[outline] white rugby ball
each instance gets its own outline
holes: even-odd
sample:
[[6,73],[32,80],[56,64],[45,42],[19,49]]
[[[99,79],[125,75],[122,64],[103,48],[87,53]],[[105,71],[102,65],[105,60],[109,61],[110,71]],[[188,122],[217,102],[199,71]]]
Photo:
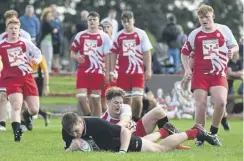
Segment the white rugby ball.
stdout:
[[79,139],[80,143],[79,148],[80,151],[84,152],[88,152],[92,151],[92,147],[90,145],[87,141],[83,139]]

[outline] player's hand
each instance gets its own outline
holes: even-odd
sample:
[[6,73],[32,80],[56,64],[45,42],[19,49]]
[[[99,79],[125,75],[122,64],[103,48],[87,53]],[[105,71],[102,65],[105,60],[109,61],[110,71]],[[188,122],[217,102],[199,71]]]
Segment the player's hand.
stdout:
[[232,59],[234,54],[233,50],[231,49],[228,50],[228,54],[227,54],[229,59]]
[[150,68],[149,70],[146,70],[145,75],[145,79],[146,81],[150,79],[151,79],[152,75]]
[[185,73],[183,79],[190,80],[191,80],[192,76],[192,70],[190,68],[189,70],[185,70]]
[[78,63],[82,64],[83,63],[85,62],[85,56],[83,55],[78,55],[77,58]]
[[116,82],[118,77],[118,75],[117,71],[113,71],[115,72],[110,72],[109,75],[111,83],[112,82]]

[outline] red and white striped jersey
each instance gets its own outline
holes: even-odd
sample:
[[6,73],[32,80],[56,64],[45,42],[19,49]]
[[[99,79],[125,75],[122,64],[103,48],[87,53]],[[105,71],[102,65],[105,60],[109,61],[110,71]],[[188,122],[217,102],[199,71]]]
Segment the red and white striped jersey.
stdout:
[[80,55],[85,55],[85,62],[81,64],[80,63],[78,67],[80,70],[84,70],[85,73],[95,73],[104,74],[104,56],[110,52],[110,49],[112,45],[110,40],[107,34],[101,31],[97,33],[90,33],[86,30],[78,33],[72,43],[70,49]]
[[102,119],[107,121],[113,124],[117,124],[120,120],[121,118],[125,116],[129,116],[132,117],[132,113],[131,106],[127,104],[123,104],[121,108],[121,110],[120,114],[118,118],[113,118],[110,114],[108,110],[101,116]]
[[219,75],[225,77],[226,77],[227,73],[228,53],[228,48],[232,46],[238,45],[231,31],[227,26],[219,24],[216,24],[216,29],[212,32],[204,32],[201,27],[198,28],[191,32],[186,43],[184,45],[181,51],[183,55],[189,55],[193,50],[194,56],[193,54],[194,60],[194,64],[193,66],[194,70],[193,72],[215,75]]
[[143,53],[148,50],[152,49],[152,46],[146,32],[140,29],[135,27],[132,33],[127,33],[123,30],[118,33],[113,43],[113,46],[111,50],[111,53],[116,54],[118,54],[118,64],[119,68],[118,71],[119,73],[138,74],[143,74],[144,72],[143,57]]

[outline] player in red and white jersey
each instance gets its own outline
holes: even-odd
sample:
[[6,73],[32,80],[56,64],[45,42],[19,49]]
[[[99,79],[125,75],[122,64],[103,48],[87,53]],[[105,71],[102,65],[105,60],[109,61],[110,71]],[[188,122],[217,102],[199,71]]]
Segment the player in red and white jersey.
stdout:
[[12,108],[11,113],[12,128],[14,133],[14,141],[20,141],[22,133],[22,129],[20,128],[21,114],[21,109],[24,98],[29,108],[23,112],[23,116],[26,122],[28,122],[30,117],[38,113],[39,107],[39,100],[37,88],[34,78],[32,76],[32,71],[31,64],[36,64],[40,63],[42,59],[41,52],[32,42],[19,36],[20,28],[20,21],[16,18],[12,18],[7,20],[6,25],[6,30],[8,34],[7,39],[0,42],[0,59],[1,57],[0,65],[0,69],[2,76],[4,86],[6,87],[8,99],[10,102]]
[[[207,5],[202,5],[198,10],[198,18],[201,26],[190,33],[187,41],[182,49],[182,62],[185,70],[185,74],[183,80],[192,80],[191,87],[193,91],[196,104],[196,123],[201,123],[204,127],[206,116],[206,105],[208,93],[212,94],[211,95],[214,106],[214,111],[212,123],[210,131],[213,135],[217,134],[219,125],[224,113],[226,104],[228,86],[226,77],[227,73],[227,65],[229,58],[232,58],[233,54],[239,51],[237,43],[231,31],[227,26],[219,24],[214,23],[214,11],[212,7]],[[193,58],[194,58],[193,73],[190,66],[188,57],[192,51],[194,53]],[[198,145],[202,145],[203,141],[199,140],[195,143]],[[218,145],[222,144],[219,140]]]
[[[143,137],[143,138],[151,141],[154,142],[158,141],[159,139],[163,139],[174,133],[178,133],[179,132],[172,124],[168,122],[168,119],[162,107],[156,107],[154,108],[145,115],[136,124],[132,119],[132,113],[131,106],[127,104],[123,104],[123,98],[125,94],[124,90],[118,87],[111,87],[107,90],[106,94],[106,98],[108,103],[108,108],[106,112],[101,116],[102,119],[114,124],[120,125],[120,126],[129,128],[132,133],[136,136]],[[181,145],[176,147],[179,149],[189,149],[189,147]],[[159,129],[156,133],[154,130],[157,125]],[[168,132],[167,129],[171,129]]]
[[[113,74],[116,62],[118,56],[118,66],[119,64],[118,74],[117,85],[123,89],[127,92],[127,96],[133,96],[133,117],[136,121],[140,118],[142,110],[142,103],[144,87],[144,64],[146,69],[145,72],[145,79],[147,80],[151,78],[151,55],[150,51],[152,48],[152,46],[146,33],[146,32],[134,26],[135,21],[133,13],[129,11],[122,12],[121,18],[124,29],[117,34],[115,39],[113,43],[113,46],[111,50],[111,66],[110,71],[111,75],[110,76],[113,81]],[[125,104],[131,104],[132,98],[130,97],[125,97]],[[106,73],[105,78],[110,77]]]
[[[7,111],[7,104],[8,102],[6,93],[6,89],[3,84],[2,77],[0,76],[0,108],[0,131],[6,131],[6,127]],[[11,18],[18,18],[18,13],[14,10],[9,10],[5,12],[4,16],[5,20],[7,20]],[[31,40],[31,38],[30,34],[25,31],[21,29],[20,30],[20,37],[27,38],[25,39]],[[5,31],[4,33],[0,34],[0,41],[1,41],[7,38],[7,32]]]
[[[80,32],[76,35],[74,40],[71,46],[71,56],[79,63],[76,77],[76,81],[77,97],[79,101],[81,107],[84,113],[84,115],[88,115],[101,116],[102,112],[100,94],[101,96],[101,91],[104,85],[104,56],[110,52],[111,44],[110,40],[107,34],[102,31],[99,31],[98,24],[99,26],[99,14],[95,12],[90,12],[88,16],[88,30]],[[95,107],[94,109],[90,109],[89,105],[87,102],[87,91],[91,91],[91,95],[93,105],[90,107]]]
[[143,137],[147,135],[152,133],[157,125],[160,129],[161,128],[168,122],[168,119],[162,107],[156,107],[154,108],[145,115],[144,115],[142,119],[137,122],[136,124],[131,120],[132,118],[132,113],[131,106],[127,104],[123,104],[123,98],[125,94],[124,90],[118,87],[110,87],[106,92],[106,99],[108,103],[108,108],[106,112],[101,116],[101,118],[113,124],[117,124],[123,126],[128,126],[129,123],[130,125],[131,126],[136,125],[135,129],[131,129],[133,133],[137,136],[139,136]]

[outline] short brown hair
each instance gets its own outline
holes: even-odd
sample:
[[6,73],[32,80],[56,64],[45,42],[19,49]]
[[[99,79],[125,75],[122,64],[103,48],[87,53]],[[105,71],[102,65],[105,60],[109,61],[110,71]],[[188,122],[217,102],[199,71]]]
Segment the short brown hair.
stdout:
[[9,24],[13,23],[18,25],[21,26],[21,24],[19,20],[20,19],[14,18],[9,18],[11,19],[7,19],[6,24],[6,28]]
[[87,17],[91,17],[90,16],[94,17],[98,17],[100,20],[100,16],[99,13],[98,13],[94,11],[93,11],[89,13]]
[[121,20],[128,20],[132,18],[134,18],[134,16],[133,12],[129,11],[124,11],[121,16]]
[[199,16],[203,16],[210,12],[214,13],[214,10],[211,6],[207,5],[203,5],[198,9],[197,13]]
[[17,11],[13,10],[9,10],[5,12],[4,17],[6,20],[13,17],[13,16],[17,16],[15,17],[18,18],[18,14]]
[[71,133],[73,128],[74,124],[78,122],[79,118],[77,114],[72,112],[69,112],[65,114],[62,118],[62,127],[67,133]]
[[111,88],[107,89],[106,94],[106,100],[110,100],[115,97],[117,96],[124,97],[125,93],[126,92],[122,89],[118,87],[109,87]]

